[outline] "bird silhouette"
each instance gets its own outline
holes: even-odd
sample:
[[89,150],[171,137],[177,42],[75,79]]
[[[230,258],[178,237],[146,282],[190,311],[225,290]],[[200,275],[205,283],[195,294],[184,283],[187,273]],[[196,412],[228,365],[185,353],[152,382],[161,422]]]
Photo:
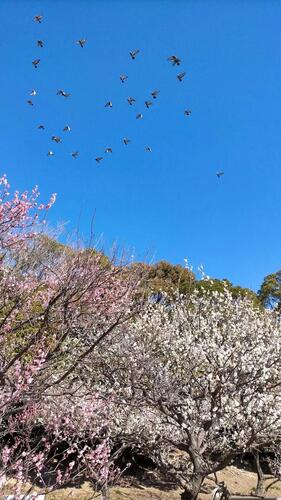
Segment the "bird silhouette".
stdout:
[[47,156],[52,157],[50,156],[54,156],[55,153],[52,151],[48,151]]
[[69,125],[67,125],[63,128],[63,132],[69,132],[71,129]]
[[112,153],[113,151],[111,147],[109,147],[105,149],[105,153]]
[[32,100],[27,100],[27,102],[30,106],[34,106],[34,102],[33,104]]
[[179,74],[178,73],[177,78],[180,82],[183,81],[184,78],[186,74],[186,72],[183,72]]
[[152,152],[152,148],[148,146],[146,146],[145,149],[146,152]]
[[136,119],[142,119],[143,118],[143,114],[142,113],[138,113],[136,116]]
[[224,175],[224,172],[222,171],[218,172],[216,172],[216,176],[219,178]]
[[145,101],[145,104],[148,109],[153,105],[152,101]]
[[41,23],[43,19],[43,16],[41,15],[38,15],[34,16],[33,20],[36,22]]
[[83,48],[86,43],[86,39],[79,39],[76,43],[82,48]]
[[173,55],[169,57],[168,56],[168,61],[170,61],[174,67],[176,64],[178,67],[181,63],[181,61],[177,56]]
[[129,97],[128,96],[127,101],[129,104],[130,105],[131,105],[136,102],[135,98],[131,97]]
[[77,151],[73,152],[71,154],[74,159],[78,159],[77,158],[79,154],[79,152]]
[[100,163],[103,159],[103,157],[98,157],[94,159],[96,160],[95,161],[98,163]]
[[108,108],[106,107],[112,108],[113,106],[112,102],[111,101],[107,101],[109,102],[106,102],[105,107]]
[[37,40],[37,46],[41,48],[43,48],[44,44],[45,43],[41,40]]
[[187,109],[184,111],[184,115],[188,116],[191,115],[191,110],[189,109]]
[[37,128],[40,130],[45,130],[45,126],[41,124],[41,126],[40,124]]
[[128,76],[123,74],[121,74],[120,77],[121,82],[124,83],[128,78]]
[[138,49],[136,49],[130,52],[131,59],[132,57],[133,61],[136,57],[136,55],[141,51]]
[[127,145],[132,141],[128,138],[126,136],[123,140],[124,144]]
[[36,96],[37,93],[36,90],[32,89],[30,93],[28,94],[31,96]]
[[58,136],[52,136],[51,140],[52,140],[57,143],[61,143],[62,141],[60,137]]
[[40,59],[36,59],[32,61],[32,63],[35,69],[36,68],[37,68],[40,63]]
[[71,94],[61,89],[60,88],[57,92],[57,96],[58,95],[62,96],[66,98],[70,96]]
[[156,99],[160,92],[159,90],[153,90],[155,91],[151,92],[151,97],[152,95],[153,99]]

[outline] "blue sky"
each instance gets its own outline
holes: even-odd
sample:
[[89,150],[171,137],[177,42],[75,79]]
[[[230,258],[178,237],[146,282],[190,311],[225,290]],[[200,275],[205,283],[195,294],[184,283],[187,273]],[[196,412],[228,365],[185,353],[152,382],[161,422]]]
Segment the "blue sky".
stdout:
[[[281,101],[280,86],[281,50],[280,35],[281,1],[176,1],[38,0],[28,1],[0,0],[1,36],[0,46],[1,71],[0,88],[1,172],[6,173],[14,189],[29,189],[38,183],[44,200],[52,192],[58,192],[58,199],[49,216],[51,225],[63,220],[69,232],[79,224],[81,234],[89,235],[91,217],[95,211],[95,234],[102,237],[106,249],[114,241],[133,252],[136,259],[163,259],[182,264],[186,256],[195,267],[202,263],[208,275],[221,278],[226,277],[237,284],[257,289],[264,276],[281,268],[281,172],[280,149]],[[160,89],[160,95],[148,111],[143,104],[153,89]],[[173,53],[183,59],[180,68],[173,68],[166,60]],[[102,156],[105,147],[113,147],[113,153],[98,166],[94,157]],[[30,89],[37,89],[33,108],[27,105]],[[72,93],[68,100],[55,94],[59,87]],[[134,62],[129,58],[129,51],[136,47],[141,51]],[[178,71],[187,71],[186,79],[181,83],[175,78]],[[56,145],[50,140],[52,135],[61,135],[64,143]],[[87,37],[87,43],[82,50],[74,41]],[[41,24],[35,24],[32,17],[37,14],[45,16]],[[31,61],[38,57],[42,60],[37,70],[32,67]],[[67,136],[60,131],[67,123],[73,128]],[[118,78],[121,72],[130,76],[123,85]],[[126,101],[129,95],[138,101],[131,108]],[[45,40],[44,49],[36,48],[37,39]],[[126,148],[121,141],[126,136],[133,141]],[[76,149],[81,154],[76,161],[70,155]],[[104,109],[107,100],[113,101],[113,109]],[[143,112],[144,120],[135,120],[136,112]],[[226,174],[219,180],[215,174],[222,169]],[[46,131],[36,130],[40,123],[46,124]],[[52,159],[45,155],[50,149],[56,153]],[[183,112],[187,107],[193,111],[189,118]],[[145,153],[144,146],[152,147],[152,153]]]

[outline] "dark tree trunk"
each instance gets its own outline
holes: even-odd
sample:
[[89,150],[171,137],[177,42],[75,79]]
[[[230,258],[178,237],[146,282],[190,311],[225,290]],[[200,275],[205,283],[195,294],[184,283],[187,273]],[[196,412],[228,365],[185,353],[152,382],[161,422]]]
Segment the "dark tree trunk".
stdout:
[[257,478],[257,483],[255,491],[255,494],[259,496],[263,496],[265,492],[265,483],[264,485],[265,478],[260,462],[260,455],[259,451],[255,450],[252,452],[254,457],[257,475],[258,479]]
[[200,475],[201,476],[198,475],[192,479],[188,485],[181,494],[181,500],[196,500],[197,497],[200,491],[200,490],[204,477]]
[[197,495],[195,497],[190,490],[184,490],[181,494],[181,500],[192,500],[196,499]]
[[109,500],[109,491],[108,487],[104,487],[103,489],[102,487],[101,494],[102,500]]

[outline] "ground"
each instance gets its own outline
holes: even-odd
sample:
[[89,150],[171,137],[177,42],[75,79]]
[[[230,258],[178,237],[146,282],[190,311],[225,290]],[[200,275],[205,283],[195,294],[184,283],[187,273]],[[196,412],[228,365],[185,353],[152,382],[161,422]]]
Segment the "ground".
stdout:
[[[111,489],[110,496],[110,500],[180,500],[180,490],[173,489],[169,484],[163,483],[157,487],[148,486],[149,482],[155,482],[155,480],[151,481],[147,478],[146,483],[139,483],[133,478],[128,478],[123,480],[125,483],[132,482],[133,484],[121,486],[117,486]],[[255,473],[237,467],[231,466],[216,474],[219,481],[225,481],[229,490],[233,494],[253,494],[255,487],[257,478]],[[93,498],[101,500],[99,495],[93,497],[91,489],[88,483],[84,483],[78,488],[66,488],[50,493],[46,496],[46,500],[65,500],[69,499],[86,500]],[[199,495],[199,500],[210,500],[212,490],[215,486],[213,481],[207,480],[203,486],[204,492]],[[267,493],[267,496],[276,497],[281,497],[281,481],[271,486]],[[11,492],[8,486],[5,490],[6,494]],[[0,494],[0,500],[4,497]],[[272,480],[266,482],[269,484]]]
[[[180,490],[169,490],[159,489],[142,485],[137,486],[123,487],[116,487],[111,489],[110,500],[180,500]],[[256,475],[251,472],[231,466],[218,473],[218,480],[224,480],[232,494],[253,494],[256,483]],[[81,488],[72,488],[66,489],[47,495],[47,500],[64,500],[68,499],[87,500],[91,497],[89,487],[86,482]],[[267,494],[269,496],[281,497],[281,483],[279,482],[271,487]],[[211,497],[211,491],[215,484],[210,481],[206,481],[205,487],[209,492],[205,494],[200,494],[200,500],[209,500]]]

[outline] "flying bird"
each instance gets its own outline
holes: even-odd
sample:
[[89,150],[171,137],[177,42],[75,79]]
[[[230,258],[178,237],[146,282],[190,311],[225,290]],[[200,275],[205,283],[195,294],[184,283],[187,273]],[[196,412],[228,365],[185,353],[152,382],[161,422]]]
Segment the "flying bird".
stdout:
[[153,90],[155,91],[151,92],[151,97],[152,95],[153,99],[156,99],[158,95],[160,92],[159,90]]
[[191,115],[191,110],[189,109],[187,109],[184,111],[184,115],[188,116]]
[[69,125],[67,125],[63,128],[63,132],[69,132],[71,129]]
[[110,101],[109,101],[105,104],[105,108],[106,107],[112,108],[113,106],[112,102]]
[[145,149],[146,152],[152,152],[152,148],[148,146],[146,146]]
[[173,55],[169,57],[168,56],[168,61],[170,61],[174,67],[176,65],[179,66],[181,62],[181,61],[177,56]]
[[148,109],[154,104],[150,101],[145,101],[145,104]]
[[71,154],[74,159],[78,159],[77,158],[79,154],[79,152],[77,151],[73,152]]
[[62,141],[60,137],[58,136],[52,136],[51,140],[52,140],[57,143],[61,143]]
[[47,156],[52,157],[50,156],[54,156],[55,153],[52,151],[48,151]]
[[111,147],[109,147],[105,149],[105,153],[112,153],[113,151]]
[[127,145],[132,141],[130,139],[125,137],[123,140],[124,144]]
[[138,49],[136,49],[130,52],[131,59],[132,57],[133,61],[136,57],[136,55],[141,51]]
[[38,129],[43,130],[45,130],[45,126],[44,125],[40,125],[39,124]]
[[128,97],[127,100],[127,101],[129,104],[130,105],[131,105],[135,102],[137,101],[132,97]]
[[41,22],[43,18],[43,16],[41,15],[37,15],[35,16],[34,16],[33,20],[36,22],[41,23]]
[[33,100],[27,100],[27,102],[30,106],[34,106],[33,102],[31,101]]
[[126,75],[121,74],[120,77],[121,82],[124,83],[128,78],[128,76]]
[[219,178],[224,175],[224,172],[222,171],[218,172],[216,172],[217,177]]
[[66,98],[70,96],[71,94],[61,89],[60,88],[57,92],[57,95],[60,95],[65,97]]
[[33,66],[36,68],[37,68],[40,62],[40,59],[36,59],[32,61]]
[[32,89],[29,95],[32,96],[36,96],[37,93],[36,90]]
[[186,74],[186,72],[183,72],[179,74],[178,73],[177,78],[180,82],[183,81],[184,78]]
[[98,157],[94,159],[96,160],[95,161],[98,163],[100,163],[103,159],[103,157]]
[[41,40],[37,40],[37,46],[41,48],[43,48],[44,44],[45,43]]
[[79,39],[76,43],[82,48],[83,48],[86,43],[86,39]]
[[136,116],[136,119],[142,119],[143,118],[143,114],[142,113],[138,113]]

